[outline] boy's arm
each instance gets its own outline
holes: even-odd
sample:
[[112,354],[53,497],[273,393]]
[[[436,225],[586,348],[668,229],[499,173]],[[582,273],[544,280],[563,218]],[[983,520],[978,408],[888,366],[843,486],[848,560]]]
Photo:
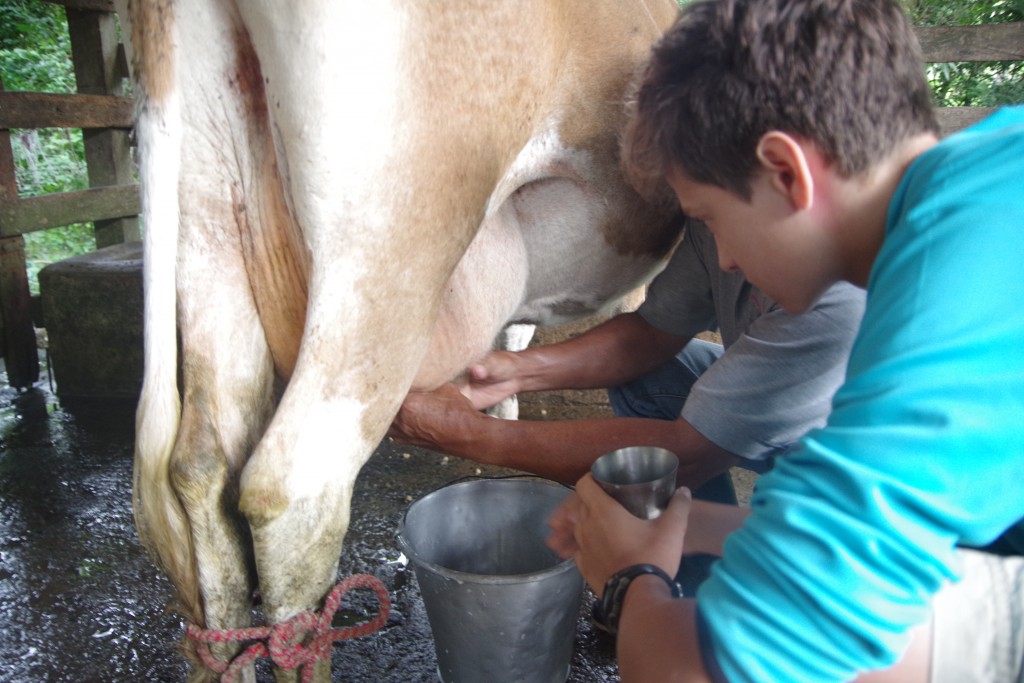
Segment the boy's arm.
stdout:
[[[631,584],[626,599],[617,642],[617,653],[621,678],[624,683],[655,683],[659,681],[705,682],[711,680],[704,667],[697,635],[696,615],[697,601],[690,599],[673,599],[663,581],[654,576],[641,576]],[[911,644],[898,663],[889,668],[866,672],[857,677],[856,683],[925,683],[930,680],[932,637],[932,629],[929,623],[914,629]]]
[[[549,521],[552,531],[547,544],[563,557],[573,557],[584,578],[600,597],[610,576],[627,567],[639,564],[655,565],[671,576],[678,569],[680,553],[687,530],[691,501],[689,492],[683,489],[676,492],[664,513],[654,520],[642,520],[633,516],[607,494],[587,475],[578,481],[575,492],[555,512]],[[630,583],[625,593],[617,637],[617,653],[620,673],[624,683],[657,683],[661,681],[708,681],[697,642],[696,601],[675,598],[661,577],[641,574]]]
[[623,683],[657,683],[661,681],[704,683],[711,680],[705,670],[698,643],[696,620],[697,601],[692,599],[673,599],[665,583],[658,578],[649,575],[640,577],[631,583],[626,597],[616,645],[619,670]]
[[695,500],[691,504],[687,532],[684,543],[684,554],[704,553],[719,556],[723,554],[723,545],[726,537],[741,526],[750,512],[750,508]]

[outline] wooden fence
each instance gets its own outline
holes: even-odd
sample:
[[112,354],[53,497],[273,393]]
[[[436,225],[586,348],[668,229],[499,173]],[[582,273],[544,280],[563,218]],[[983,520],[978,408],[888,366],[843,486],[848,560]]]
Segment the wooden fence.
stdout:
[[[1024,22],[970,26],[916,27],[915,31],[920,42],[925,63],[1000,61],[1024,61]],[[992,109],[983,107],[946,107],[938,110],[938,119],[945,135],[973,124],[991,113]]]
[[[33,323],[33,306],[27,280],[23,234],[76,223],[93,222],[97,248],[141,238],[137,216],[140,210],[129,138],[133,115],[133,101],[121,95],[128,72],[123,46],[118,42],[113,0],[49,0],[65,6],[78,94],[5,92],[0,79],[0,340],[10,385],[23,390],[39,378],[38,352]],[[82,128],[89,184],[88,190],[23,198],[18,195],[10,133],[11,128]]]
[[[0,337],[10,385],[22,389],[38,380],[38,356],[33,324],[33,308],[25,269],[24,234],[80,222],[94,222],[98,248],[139,238],[139,199],[128,142],[134,104],[120,92],[127,70],[123,47],[117,41],[113,0],[48,0],[66,7],[78,94],[4,92],[0,79]],[[22,198],[18,196],[9,128],[83,128],[90,190]],[[1024,22],[963,27],[919,27],[917,31],[927,62],[1024,60]],[[968,126],[991,112],[984,108],[945,108],[938,112],[944,134]]]

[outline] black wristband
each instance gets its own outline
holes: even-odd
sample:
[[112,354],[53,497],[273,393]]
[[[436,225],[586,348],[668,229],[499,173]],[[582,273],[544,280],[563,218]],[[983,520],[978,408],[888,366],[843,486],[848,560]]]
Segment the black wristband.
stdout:
[[620,618],[624,599],[629,585],[640,576],[648,574],[654,575],[662,579],[668,586],[674,599],[682,596],[681,587],[659,567],[649,564],[639,564],[622,569],[611,576],[606,583],[602,598],[593,604],[593,616],[596,622],[611,634],[617,633]]

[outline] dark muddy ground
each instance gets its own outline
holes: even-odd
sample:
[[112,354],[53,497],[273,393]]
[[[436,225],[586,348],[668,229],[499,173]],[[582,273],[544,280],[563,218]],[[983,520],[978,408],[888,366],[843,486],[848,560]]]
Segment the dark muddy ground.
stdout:
[[[185,668],[175,649],[184,627],[167,607],[171,594],[169,584],[150,562],[136,537],[131,516],[130,491],[134,406],[108,402],[62,407],[43,383],[21,395],[6,386],[6,376],[0,379],[0,682],[184,681]],[[411,501],[455,478],[477,472],[477,465],[431,452],[382,444],[358,477],[352,522],[341,560],[341,575],[369,572],[385,581],[394,603],[387,627],[375,635],[334,645],[332,658],[335,681],[425,682],[437,680],[432,639],[413,570],[399,566],[395,536],[398,520]],[[589,593],[581,609],[570,682],[617,681],[612,642],[589,623]],[[271,680],[267,666],[259,665],[259,681]]]

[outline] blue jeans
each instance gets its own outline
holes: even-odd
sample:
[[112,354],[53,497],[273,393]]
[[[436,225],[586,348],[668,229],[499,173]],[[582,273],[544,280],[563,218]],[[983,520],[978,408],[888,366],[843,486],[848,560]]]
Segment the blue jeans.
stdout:
[[[693,338],[672,361],[626,384],[609,389],[609,402],[616,415],[622,417],[638,417],[671,420],[679,419],[684,404],[694,383],[725,351],[721,345]],[[694,555],[683,558],[676,579],[681,584],[686,595],[694,596],[697,586],[708,576],[711,564],[718,558],[710,555]],[[692,492],[692,498],[735,505],[737,501],[730,473],[726,472],[713,478]]]

